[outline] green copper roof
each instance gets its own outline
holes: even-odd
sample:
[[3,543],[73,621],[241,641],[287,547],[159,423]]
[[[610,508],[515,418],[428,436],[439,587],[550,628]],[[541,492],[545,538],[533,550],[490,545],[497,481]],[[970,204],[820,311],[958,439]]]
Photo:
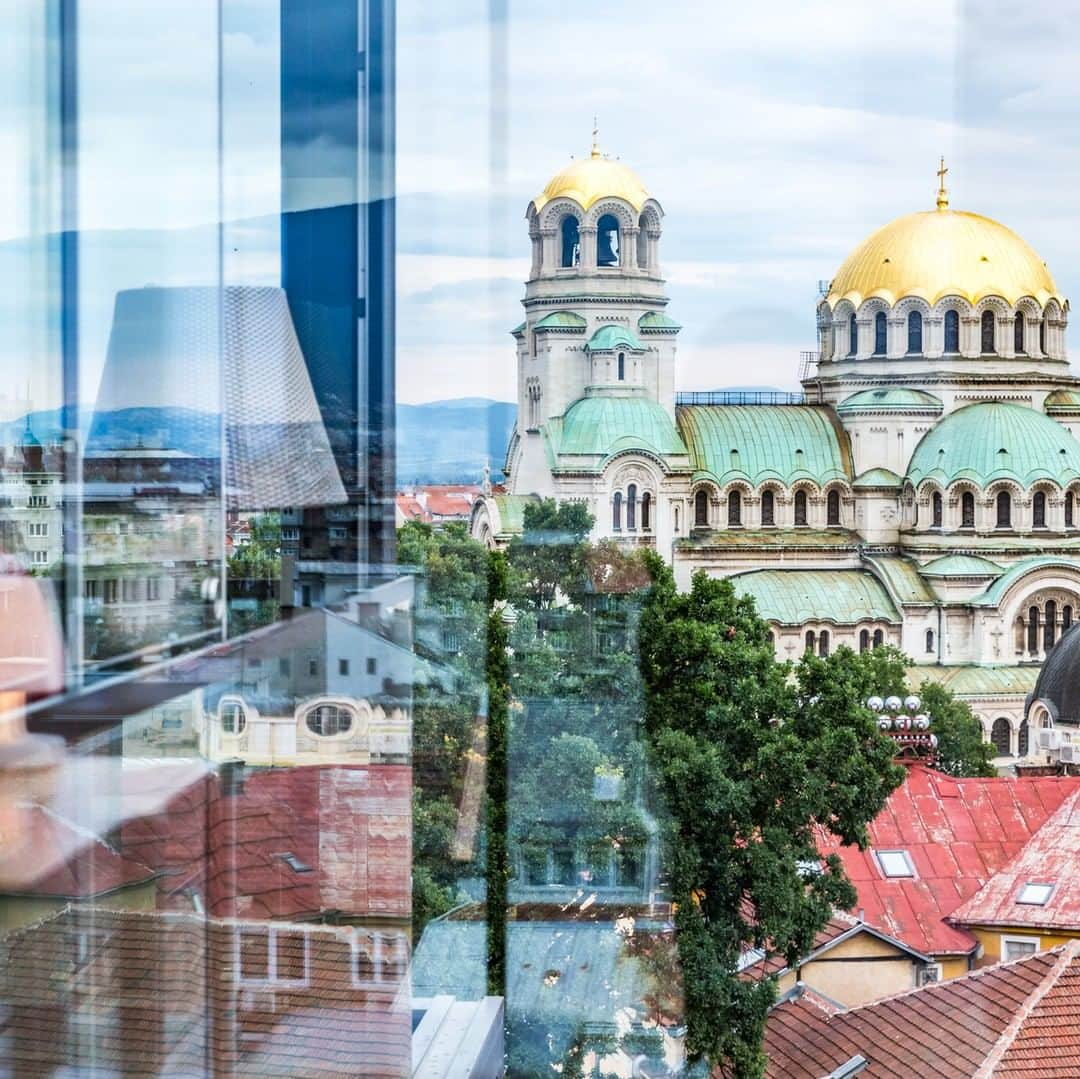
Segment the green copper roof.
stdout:
[[546,315],[535,323],[534,330],[561,329],[578,329],[583,330],[587,324],[587,319],[570,311],[555,311]]
[[573,404],[562,418],[547,423],[544,430],[554,456],[579,455],[604,459],[621,450],[643,449],[659,456],[686,455],[687,451],[670,416],[658,402],[643,396],[596,396],[583,398]]
[[737,592],[754,597],[761,618],[784,625],[801,625],[808,621],[820,620],[842,625],[852,625],[865,620],[883,620],[896,623],[901,619],[881,582],[870,572],[859,570],[759,570],[736,575],[731,580]]
[[936,682],[961,697],[974,697],[988,695],[1025,695],[1033,689],[1040,669],[1038,666],[982,666],[968,665],[950,666],[928,665],[909,668],[907,673],[909,684],[918,688],[925,681]]
[[923,579],[915,562],[904,557],[884,555],[866,559],[883,580],[894,601],[903,604],[935,604],[938,598],[931,586]]
[[841,415],[862,410],[879,411],[884,410],[900,412],[913,411],[934,411],[941,413],[943,406],[941,400],[928,392],[904,387],[879,387],[858,392],[844,399],[836,409]]
[[851,477],[851,460],[846,434],[835,424],[831,410],[809,406],[738,406],[690,405],[677,408],[677,421],[695,467],[695,477],[709,477],[721,484],[740,477],[755,485],[769,478],[788,484],[803,477],[820,483]]
[[662,330],[677,331],[681,329],[681,325],[664,313],[656,312],[647,312],[638,319],[638,330],[647,331],[651,330],[655,331]]
[[605,351],[621,347],[642,351],[644,347],[635,335],[625,327],[616,325],[607,325],[599,328],[592,336],[586,346],[587,351]]
[[921,571],[924,576],[935,577],[957,577],[972,576],[995,577],[1002,573],[1002,567],[987,559],[971,555],[946,555],[935,559],[922,567]]
[[1015,583],[1028,574],[1040,569],[1057,567],[1065,569],[1074,574],[1080,565],[1077,560],[1053,555],[1045,555],[1025,559],[1006,568],[1003,574],[989,585],[986,591],[969,601],[974,606],[998,606],[1006,591]]
[[855,479],[853,486],[857,488],[864,487],[898,487],[902,485],[902,477],[887,468],[879,467],[868,470]]
[[526,322],[523,321],[511,331],[511,334],[515,336],[521,335],[526,329]]
[[799,527],[782,529],[740,530],[694,528],[690,534],[676,541],[680,548],[738,547],[787,548],[843,548],[853,550],[861,546],[862,538],[856,531],[836,528],[820,530]]
[[520,495],[500,494],[493,497],[498,509],[502,534],[519,533],[523,532],[525,506],[539,500],[536,495]]
[[945,485],[963,477],[983,487],[1000,478],[1012,479],[1026,486],[1039,479],[1048,479],[1063,483],[1080,476],[1080,444],[1065,428],[1042,413],[1030,408],[1005,402],[982,402],[965,407],[949,415],[926,434],[915,449],[908,470],[908,477],[916,486],[928,477]]
[[1073,413],[1080,412],[1080,391],[1069,389],[1060,389],[1054,391],[1047,396],[1044,402],[1044,407],[1047,413]]

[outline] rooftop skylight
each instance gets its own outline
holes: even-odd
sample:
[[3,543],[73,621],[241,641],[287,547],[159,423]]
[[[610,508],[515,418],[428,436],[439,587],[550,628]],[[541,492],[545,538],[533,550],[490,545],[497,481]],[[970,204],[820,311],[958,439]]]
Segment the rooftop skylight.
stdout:
[[882,872],[888,878],[909,878],[914,877],[914,868],[908,853],[904,850],[879,850],[874,852]]
[[1032,905],[1046,905],[1054,889],[1054,885],[1049,883],[1026,882],[1021,889],[1015,902]]

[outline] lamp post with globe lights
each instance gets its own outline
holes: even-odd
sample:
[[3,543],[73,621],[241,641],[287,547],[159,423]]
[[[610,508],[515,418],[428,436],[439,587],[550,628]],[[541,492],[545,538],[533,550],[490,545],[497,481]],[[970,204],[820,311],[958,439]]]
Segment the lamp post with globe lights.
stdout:
[[898,695],[872,696],[867,699],[866,705],[877,717],[877,724],[880,730],[891,737],[897,746],[895,758],[898,763],[932,763],[936,756],[938,741],[937,735],[931,732],[932,717],[922,709],[921,699],[914,693],[902,699]]

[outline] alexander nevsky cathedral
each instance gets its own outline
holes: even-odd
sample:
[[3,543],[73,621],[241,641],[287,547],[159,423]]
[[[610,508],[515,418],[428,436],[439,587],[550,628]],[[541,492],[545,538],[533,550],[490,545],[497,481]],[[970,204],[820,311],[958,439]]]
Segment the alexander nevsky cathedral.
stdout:
[[1044,262],[1025,241],[996,220],[950,207],[941,168],[936,206],[887,223],[855,248],[817,299],[818,353],[804,357],[801,395],[676,392],[677,322],[668,314],[661,260],[663,209],[629,167],[594,150],[556,174],[526,211],[533,260],[524,298],[525,320],[517,327],[518,421],[506,454],[506,493],[488,493],[473,509],[472,534],[492,546],[521,530],[525,504],[540,496],[585,503],[596,518],[594,537],[653,547],[670,561],[683,588],[697,569],[732,579],[771,625],[779,658],[891,642],[922,668],[912,674],[942,682],[972,705],[1002,758],[1025,755],[1036,747],[1024,711],[1045,654],[1080,615],[1080,380],[1069,371],[1065,344],[1068,307]]

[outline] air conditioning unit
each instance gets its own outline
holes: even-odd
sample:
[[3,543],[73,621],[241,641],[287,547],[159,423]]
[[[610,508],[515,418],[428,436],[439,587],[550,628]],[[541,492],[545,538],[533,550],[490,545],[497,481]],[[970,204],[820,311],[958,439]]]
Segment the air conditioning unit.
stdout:
[[939,982],[941,979],[942,969],[940,964],[936,963],[929,963],[918,971],[918,984],[920,987],[926,985]]
[[1059,760],[1063,763],[1073,764],[1080,763],[1080,746],[1075,745],[1071,744],[1062,744],[1059,750]]
[[1038,731],[1038,742],[1040,749],[1049,750],[1057,749],[1060,744],[1060,733],[1055,729],[1051,728]]

